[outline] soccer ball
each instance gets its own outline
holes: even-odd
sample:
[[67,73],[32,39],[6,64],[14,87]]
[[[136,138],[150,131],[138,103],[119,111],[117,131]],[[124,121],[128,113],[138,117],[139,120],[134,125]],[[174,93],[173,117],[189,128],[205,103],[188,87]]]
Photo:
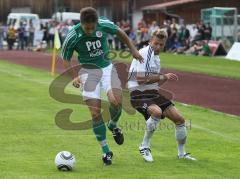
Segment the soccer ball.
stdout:
[[58,153],[55,158],[55,164],[58,169],[58,170],[63,171],[70,171],[74,168],[75,162],[75,156],[71,153],[67,151],[62,151]]

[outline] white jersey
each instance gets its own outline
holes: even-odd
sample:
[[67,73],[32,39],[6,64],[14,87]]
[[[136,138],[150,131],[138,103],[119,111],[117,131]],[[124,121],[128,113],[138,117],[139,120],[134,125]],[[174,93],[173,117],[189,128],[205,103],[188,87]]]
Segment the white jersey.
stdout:
[[148,84],[144,84],[140,85],[137,81],[136,76],[138,73],[138,76],[150,76],[154,74],[159,74],[160,72],[160,60],[159,55],[154,55],[154,52],[151,46],[149,44],[148,46],[143,48],[139,50],[139,52],[142,56],[144,59],[144,63],[141,63],[135,59],[133,59],[129,70],[129,74],[128,87],[130,91],[138,90],[143,91],[153,89],[159,89],[159,87],[158,83]]

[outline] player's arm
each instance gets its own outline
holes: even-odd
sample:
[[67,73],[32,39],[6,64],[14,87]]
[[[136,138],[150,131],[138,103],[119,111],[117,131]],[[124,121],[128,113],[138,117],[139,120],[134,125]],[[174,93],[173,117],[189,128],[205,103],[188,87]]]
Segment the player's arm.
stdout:
[[72,67],[71,61],[65,60],[63,60],[63,65],[65,69],[65,70],[69,70],[70,69],[70,71],[69,71],[71,76],[72,76],[73,82],[73,86],[77,88],[79,88],[81,84],[80,78],[77,71]]
[[178,80],[178,76],[176,74],[170,73],[164,74],[160,74],[152,75],[152,74],[148,76],[144,76],[141,74],[139,74],[144,72],[139,72],[141,73],[137,73],[137,80],[139,84],[150,84],[158,82],[170,80],[172,81],[176,81]]
[[72,76],[73,80],[73,86],[79,88],[80,86],[80,79],[78,75],[78,72],[73,68],[72,67],[71,60],[74,50],[74,46],[75,32],[69,32],[64,42],[62,47],[62,51],[61,53],[63,61],[63,65],[66,71],[70,69],[70,75]]
[[131,41],[128,37],[126,33],[122,30],[119,28],[117,32],[117,36],[121,41],[127,45],[130,50],[131,53],[133,57],[141,63],[145,60],[143,58],[140,54]]

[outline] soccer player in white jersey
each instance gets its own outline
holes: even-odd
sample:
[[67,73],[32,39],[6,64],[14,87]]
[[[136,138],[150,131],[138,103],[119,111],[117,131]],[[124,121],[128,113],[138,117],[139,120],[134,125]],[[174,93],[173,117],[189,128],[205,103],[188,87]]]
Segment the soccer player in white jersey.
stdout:
[[176,74],[170,73],[164,74],[160,74],[160,62],[159,53],[163,50],[167,38],[167,34],[164,30],[158,29],[153,34],[151,38],[150,42],[148,46],[143,48],[139,51],[144,59],[144,63],[140,63],[135,59],[133,59],[129,72],[129,77],[128,86],[130,91],[131,101],[132,106],[145,117],[146,123],[146,127],[144,136],[142,142],[139,147],[139,150],[144,159],[149,162],[153,162],[153,159],[150,148],[150,140],[155,131],[160,120],[166,117],[175,123],[175,134],[178,147],[178,158],[181,159],[197,160],[189,155],[191,154],[185,152],[185,146],[187,134],[184,117],[180,114],[172,102],[161,94],[159,90],[159,83],[168,80],[175,81],[179,80]]

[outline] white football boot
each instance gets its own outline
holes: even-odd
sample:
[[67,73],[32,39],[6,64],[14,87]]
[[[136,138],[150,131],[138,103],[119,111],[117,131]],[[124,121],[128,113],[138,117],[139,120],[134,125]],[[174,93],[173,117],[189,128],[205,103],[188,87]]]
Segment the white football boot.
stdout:
[[144,159],[145,161],[149,162],[153,162],[153,159],[150,148],[141,146],[139,148],[140,153]]
[[182,155],[178,156],[178,159],[184,159],[189,160],[196,161],[196,159],[192,157],[191,157],[190,153],[187,153],[185,154],[181,156]]

